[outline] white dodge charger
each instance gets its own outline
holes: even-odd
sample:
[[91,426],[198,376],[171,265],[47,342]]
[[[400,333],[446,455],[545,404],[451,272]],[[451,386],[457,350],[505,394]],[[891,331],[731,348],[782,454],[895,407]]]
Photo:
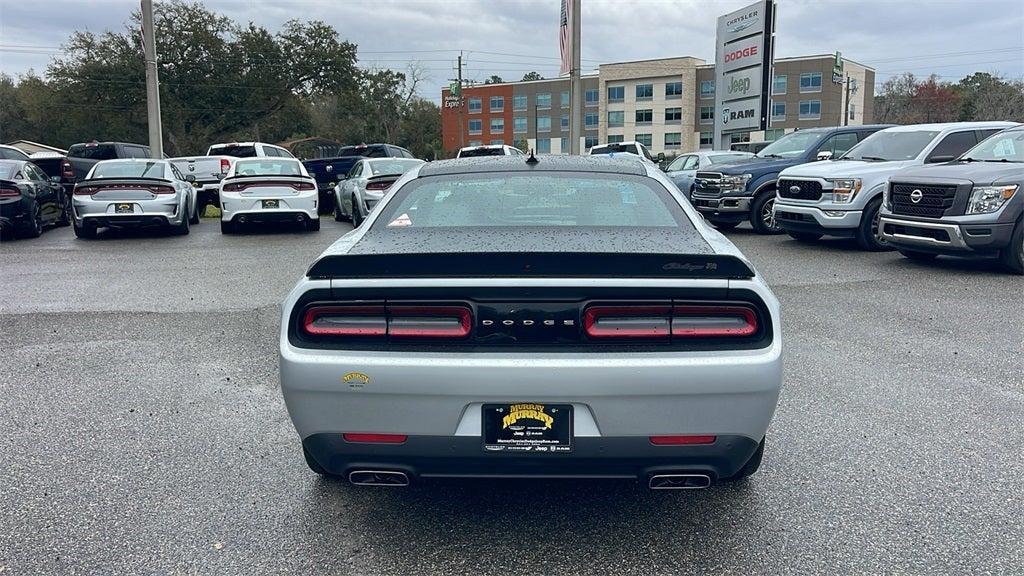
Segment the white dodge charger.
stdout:
[[308,174],[301,162],[295,159],[279,157],[264,157],[237,160],[220,183],[219,198],[221,213],[221,229],[226,235],[234,232],[244,225],[272,222],[293,222],[314,232],[321,228],[317,209],[318,194],[315,180]]

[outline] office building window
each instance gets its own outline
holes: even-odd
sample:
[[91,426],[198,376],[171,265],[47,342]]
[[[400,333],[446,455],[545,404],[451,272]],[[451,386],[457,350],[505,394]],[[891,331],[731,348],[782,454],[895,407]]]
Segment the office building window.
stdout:
[[563,108],[569,108],[570,104],[570,95],[569,91],[562,91],[560,95],[560,106]]
[[787,90],[787,75],[778,75],[774,76],[772,90],[772,94],[777,95],[782,95],[786,94]]
[[468,124],[469,128],[469,133],[472,135],[482,134],[482,120],[478,119],[471,119]]
[[700,124],[714,124],[714,106],[701,106],[700,109]]
[[852,103],[851,102],[848,106],[848,118],[849,120],[853,120],[855,119],[856,111],[856,105]]
[[675,107],[671,108],[665,108],[665,124],[674,124],[681,123],[682,115],[682,107]]
[[513,98],[513,110],[518,111],[522,111],[527,110],[528,106],[528,97],[525,95],[514,95]]
[[803,73],[800,77],[800,93],[813,92],[820,92],[822,88],[822,73],[818,72],[813,73]]
[[653,110],[648,109],[635,110],[635,121],[636,125],[651,125],[653,118]]
[[585,138],[585,148],[588,150],[594,146],[598,145],[599,141],[597,137],[589,137],[589,136]]
[[468,146],[475,147],[482,146],[484,141],[480,140],[469,140],[467,144]]
[[566,115],[561,115],[560,122],[560,127],[562,131],[569,131],[569,114],[564,114]]
[[551,153],[551,138],[541,138],[536,140],[536,153]]
[[712,80],[705,80],[700,82],[700,98],[705,99],[713,98],[715,95],[715,82]]
[[665,97],[667,100],[674,99],[682,99],[682,82],[671,82],[665,84]]
[[538,116],[536,122],[537,120],[537,132],[549,132],[551,129],[551,116]]
[[585,129],[594,129],[598,128],[599,122],[599,114],[595,112],[586,112],[584,118],[584,125]]
[[784,120],[786,115],[786,102],[772,102],[771,117],[773,121],[778,120]]
[[607,123],[608,127],[622,127],[624,124],[624,111],[610,111],[607,113],[608,119]]
[[665,149],[679,149],[681,146],[681,133],[665,133],[664,138],[664,145]]
[[772,141],[776,140],[785,134],[785,130],[780,128],[775,129],[769,129],[765,130],[764,135],[764,141]]
[[624,86],[610,86],[607,88],[608,98],[608,102],[624,102]]
[[514,126],[514,133],[525,133],[528,131],[527,124],[527,118],[518,116],[513,118]]
[[607,139],[607,143],[620,143],[624,141],[624,136],[622,135],[608,135]]
[[799,120],[811,120],[820,119],[821,115],[821,100],[807,100],[799,102]]
[[536,100],[537,108],[542,109],[551,109],[551,93],[538,93],[536,96]]
[[560,140],[560,154],[569,154],[570,150],[569,149],[568,137],[561,137]]
[[482,110],[482,98],[468,98],[468,107],[469,113],[480,113]]
[[503,112],[504,108],[504,97],[500,96],[491,96],[489,99],[489,112]]
[[711,148],[713,144],[713,132],[700,132],[700,143],[699,141],[700,148]]
[[490,118],[490,132],[493,134],[502,134],[504,131],[504,118],[498,117],[500,118]]
[[636,99],[638,101],[648,101],[653,99],[653,84],[638,84],[635,89]]
[[492,139],[490,142],[491,145],[504,145],[505,143],[503,139]]
[[652,146],[652,134],[648,133],[638,133],[635,137],[636,141],[641,144],[648,147],[648,148]]
[[585,91],[585,106],[595,106],[599,104],[599,89],[589,89]]

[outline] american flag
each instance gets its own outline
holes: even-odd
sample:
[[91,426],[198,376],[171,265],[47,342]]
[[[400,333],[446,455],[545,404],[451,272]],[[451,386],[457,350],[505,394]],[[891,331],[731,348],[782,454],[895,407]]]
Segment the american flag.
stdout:
[[561,0],[560,26],[559,29],[560,51],[561,60],[560,75],[566,75],[571,71],[572,57],[571,53],[572,49],[571,23],[572,21],[572,0]]

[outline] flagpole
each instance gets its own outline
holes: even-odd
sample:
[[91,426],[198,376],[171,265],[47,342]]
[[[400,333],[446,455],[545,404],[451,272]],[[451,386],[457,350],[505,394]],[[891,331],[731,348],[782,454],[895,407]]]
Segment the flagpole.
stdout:
[[146,73],[147,107],[147,114],[150,152],[153,158],[163,158],[162,135],[161,115],[159,97],[159,86],[153,10],[153,0],[141,0],[141,8],[143,24],[143,43]]
[[582,134],[582,119],[583,97],[581,85],[581,0],[569,0],[571,4],[571,34],[572,38],[571,47],[570,88],[570,107],[569,150],[571,154],[578,155],[582,152],[580,142]]

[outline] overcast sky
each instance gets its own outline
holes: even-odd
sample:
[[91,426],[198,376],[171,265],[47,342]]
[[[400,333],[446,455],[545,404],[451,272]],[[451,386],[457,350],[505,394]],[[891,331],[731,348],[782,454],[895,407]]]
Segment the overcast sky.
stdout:
[[[438,102],[440,89],[452,77],[457,50],[466,51],[466,79],[482,81],[493,74],[515,81],[532,69],[547,77],[557,76],[559,0],[206,0],[205,6],[243,22],[251,21],[275,31],[288,18],[321,19],[334,26],[344,38],[359,45],[360,65],[404,69],[410,61],[418,61],[429,77],[420,94]],[[877,69],[879,82],[906,70],[922,76],[933,72],[952,82],[973,71],[991,71],[1015,78],[1024,77],[1024,0],[779,0],[776,57],[842,52],[845,56]],[[750,0],[582,0],[583,62],[585,71],[605,62],[689,55],[713,61],[715,17],[747,4]],[[41,73],[73,30],[122,30],[139,0],[0,0],[0,71],[16,75],[33,69]]]

